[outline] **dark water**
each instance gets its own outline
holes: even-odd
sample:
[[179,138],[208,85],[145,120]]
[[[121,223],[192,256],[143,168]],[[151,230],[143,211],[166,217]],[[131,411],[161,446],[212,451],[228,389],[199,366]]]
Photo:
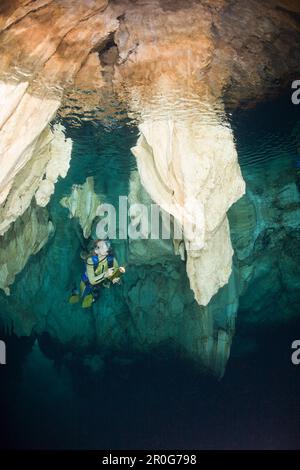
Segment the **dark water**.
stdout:
[[[274,449],[299,448],[300,416],[299,390],[300,384],[300,368],[291,364],[290,355],[290,345],[295,336],[290,327],[285,329],[266,329],[252,332],[256,336],[258,347],[256,353],[241,359],[231,358],[224,379],[218,383],[191,370],[190,365],[176,358],[142,357],[138,363],[131,367],[121,367],[113,363],[108,364],[102,378],[88,377],[74,367],[72,371],[53,369],[53,363],[38,352],[30,353],[24,367],[24,354],[28,353],[29,345],[11,338],[8,344],[10,365],[2,371],[1,422],[5,424],[2,430],[1,448],[66,448],[123,449],[146,448],[249,449],[253,448]],[[235,342],[241,340],[238,331]],[[294,333],[299,327],[299,321],[295,326]]]
[[[1,388],[1,448],[131,449],[135,448],[182,449],[275,449],[300,448],[300,367],[291,363],[291,342],[300,338],[300,316],[286,312],[286,317],[274,323],[271,316],[278,317],[278,304],[272,300],[269,309],[270,321],[251,321],[252,311],[246,309],[247,299],[242,299],[231,355],[224,378],[219,382],[199,374],[190,363],[162,350],[149,355],[142,356],[135,362],[123,362],[112,356],[98,375],[89,372],[73,359],[67,366],[55,361],[55,353],[47,348],[47,341],[41,341],[42,352],[34,338],[18,339],[1,333],[1,338],[7,340],[7,365],[0,368]],[[297,172],[299,137],[297,126],[300,111],[284,98],[276,102],[260,106],[254,110],[235,113],[232,120],[243,175],[249,187],[269,171],[282,172],[283,178],[286,172]],[[82,130],[68,129],[70,136],[75,137],[76,132],[81,132],[81,138],[76,140],[76,155],[81,157],[74,160],[67,179],[59,184],[51,203],[54,208],[60,197],[68,192],[76,175],[78,183],[83,183],[90,171],[105,171],[105,187],[95,188],[113,199],[116,195],[114,174],[129,174],[128,164],[131,160],[127,149],[135,142],[136,130],[122,127],[113,134],[103,134],[87,126]],[[91,139],[91,133],[99,148],[93,145],[97,159],[85,154],[84,139]],[[106,159],[108,145],[111,159]],[[78,173],[82,173],[82,181],[78,181]],[[297,305],[290,305],[289,309],[297,309]],[[251,296],[249,289],[243,296]],[[127,156],[122,159],[124,148]]]

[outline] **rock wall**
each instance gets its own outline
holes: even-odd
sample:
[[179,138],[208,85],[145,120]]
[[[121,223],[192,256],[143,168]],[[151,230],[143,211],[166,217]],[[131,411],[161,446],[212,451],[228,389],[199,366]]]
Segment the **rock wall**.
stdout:
[[16,275],[23,269],[31,255],[37,253],[46,243],[50,234],[54,232],[53,224],[49,219],[48,210],[34,206],[30,206],[11,226],[9,230],[0,239],[0,288],[8,295],[10,291],[9,286],[13,284]]
[[[206,370],[212,371],[219,379],[223,376],[230,351],[231,343],[235,328],[235,319],[238,307],[239,289],[237,272],[231,276],[229,283],[215,298],[208,306],[202,307],[193,302],[184,274],[185,264],[177,256],[174,260],[174,247],[171,240],[159,240],[144,239],[129,240],[129,250],[128,257],[130,265],[137,266],[135,274],[130,273],[130,283],[126,286],[125,297],[136,332],[134,336],[138,336],[143,349],[151,350],[153,346],[174,341],[174,343],[184,356],[194,360]],[[133,172],[130,179],[130,191],[128,197],[129,204],[145,204],[149,210],[153,202],[143,187],[137,172]],[[163,224],[164,212],[159,223]]]

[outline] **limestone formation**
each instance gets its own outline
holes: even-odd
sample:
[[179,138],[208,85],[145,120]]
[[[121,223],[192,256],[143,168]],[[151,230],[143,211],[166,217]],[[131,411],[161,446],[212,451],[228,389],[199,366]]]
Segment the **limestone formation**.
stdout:
[[50,154],[50,158],[45,169],[45,173],[43,178],[39,185],[37,192],[35,194],[36,201],[39,206],[44,207],[48,204],[50,197],[54,192],[55,186],[59,176],[65,178],[69,168],[70,164],[72,145],[71,139],[65,139],[64,129],[62,125],[55,124],[53,131],[53,139],[51,143]]
[[237,156],[230,129],[221,123],[218,125],[198,122],[195,116],[193,119],[177,121],[170,119],[149,121],[140,125],[141,137],[133,151],[136,156],[142,183],[154,201],[182,225],[187,254],[187,271],[197,302],[202,305],[207,305],[214,294],[227,282],[231,272],[232,249],[226,212],[235,201],[244,194],[245,186],[237,161]]
[[[8,197],[15,198],[14,180],[27,164],[34,165],[32,161],[39,150],[42,138],[47,138],[49,123],[53,120],[60,105],[64,88],[74,81],[81,68],[86,62],[90,62],[89,54],[103,42],[107,36],[118,24],[107,9],[107,0],[93,0],[88,4],[76,1],[51,2],[47,1],[31,2],[30,3],[20,0],[13,3],[9,1],[2,2],[0,14],[0,46],[1,50],[0,73],[0,90],[1,102],[0,125],[0,162],[1,166],[0,183],[0,204],[4,204]],[[44,182],[37,198],[42,204],[46,204],[53,182],[51,178]],[[45,166],[39,169],[35,168],[35,179],[43,178]],[[101,14],[106,9],[106,15]],[[31,186],[30,180],[26,183]]]
[[35,196],[36,202],[43,207],[47,204],[54,190],[54,186],[59,176],[65,177],[68,170],[72,147],[71,140],[65,138],[64,130],[63,126],[55,124],[53,128],[47,127],[38,137],[34,145],[30,147],[30,158],[15,175],[11,183],[8,195],[5,200],[0,206],[0,235],[3,235],[9,228],[12,222],[22,215],[29,206],[33,197]]
[[9,286],[13,284],[15,277],[25,266],[30,256],[36,254],[44,246],[54,229],[52,223],[49,219],[47,209],[31,206],[12,225],[6,233],[0,237],[0,287],[8,296],[10,292]]
[[92,226],[94,220],[98,214],[98,209],[101,202],[99,197],[94,190],[94,181],[93,177],[87,177],[86,182],[82,185],[73,185],[72,192],[69,197],[65,197],[60,201],[61,205],[69,210],[69,218],[75,217],[78,218],[81,227],[85,238],[90,238]]

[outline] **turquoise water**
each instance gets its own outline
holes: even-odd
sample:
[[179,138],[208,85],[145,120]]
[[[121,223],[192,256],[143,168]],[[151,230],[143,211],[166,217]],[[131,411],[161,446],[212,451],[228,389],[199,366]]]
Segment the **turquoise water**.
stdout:
[[[298,315],[300,305],[299,194],[299,111],[285,97],[275,102],[262,105],[253,110],[236,112],[231,118],[242,172],[247,185],[247,195],[230,210],[231,236],[236,253],[235,266],[253,274],[253,279],[240,293],[237,326],[227,370],[221,382],[199,373],[189,361],[163,345],[148,353],[138,350],[134,342],[126,298],[139,280],[147,275],[163,289],[170,282],[164,266],[130,266],[123,287],[104,291],[96,310],[92,314],[67,303],[68,293],[78,280],[83,267],[79,254],[86,244],[80,235],[75,220],[67,218],[67,211],[58,202],[70,192],[73,184],[83,184],[87,176],[94,176],[96,192],[105,196],[106,202],[117,203],[119,194],[128,195],[130,172],[136,169],[130,147],[136,143],[137,129],[127,123],[105,127],[96,122],[73,127],[67,121],[63,123],[74,144],[70,169],[66,178],[58,183],[48,209],[55,228],[55,234],[41,251],[31,259],[12,287],[11,308],[38,316],[33,336],[29,338],[2,335],[7,341],[8,365],[1,368],[1,414],[7,427],[0,443],[2,448],[82,448],[86,449],[171,448],[299,448],[300,404],[297,398],[300,384],[300,368],[291,364],[291,342],[300,337],[300,321]],[[196,307],[189,289],[184,266],[175,258],[170,264],[178,274],[181,288],[192,312]],[[127,241],[117,241],[114,246],[117,257],[122,261],[128,261]],[[7,307],[5,296],[0,294],[0,308],[4,311]],[[151,292],[145,292],[151,318]]]

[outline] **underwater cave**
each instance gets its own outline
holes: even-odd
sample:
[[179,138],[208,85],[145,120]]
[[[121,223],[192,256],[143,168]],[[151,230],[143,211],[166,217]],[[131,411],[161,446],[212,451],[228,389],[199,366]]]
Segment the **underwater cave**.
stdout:
[[[292,342],[300,338],[300,109],[291,99],[300,57],[299,5],[286,1],[202,1],[79,1],[26,2],[18,0],[0,5],[0,95],[3,102],[0,114],[0,339],[6,356],[0,357],[2,449],[299,449],[300,370],[292,359]],[[112,206],[115,230],[108,231],[110,252],[126,271],[115,284],[109,279],[95,287],[89,278],[83,286],[80,278],[95,255],[101,220]],[[167,237],[155,236],[149,230],[154,206],[159,208],[159,224],[171,223]],[[181,227],[181,240],[174,236],[176,223]],[[92,303],[85,309],[84,296],[89,295]]]

